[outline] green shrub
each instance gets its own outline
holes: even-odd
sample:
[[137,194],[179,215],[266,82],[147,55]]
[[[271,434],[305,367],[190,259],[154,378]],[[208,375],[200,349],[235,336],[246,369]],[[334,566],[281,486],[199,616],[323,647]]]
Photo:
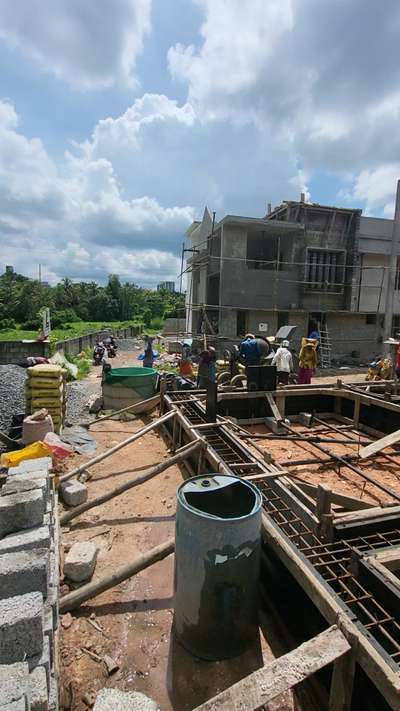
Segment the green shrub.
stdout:
[[2,331],[16,328],[16,323],[14,319],[10,318],[2,318],[4,319],[0,319],[0,331]]
[[23,330],[28,331],[33,330],[38,331],[41,327],[42,323],[40,318],[38,317],[34,317],[20,324],[20,329]]
[[73,309],[65,309],[63,310],[55,311],[51,313],[51,324],[52,328],[71,328],[71,322],[76,322],[81,320],[76,314]]

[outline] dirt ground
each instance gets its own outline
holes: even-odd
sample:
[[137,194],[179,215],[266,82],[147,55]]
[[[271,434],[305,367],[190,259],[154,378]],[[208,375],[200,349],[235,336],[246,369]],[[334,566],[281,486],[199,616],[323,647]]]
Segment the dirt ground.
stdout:
[[[78,609],[61,617],[60,637],[61,683],[65,705],[75,711],[84,711],[92,706],[97,691],[104,686],[143,692],[155,700],[162,711],[190,711],[207,699],[273,658],[270,646],[261,634],[257,643],[248,653],[228,662],[206,662],[192,657],[179,645],[171,631],[173,619],[173,559],[172,555],[132,578],[89,601]],[[182,471],[175,465],[155,478],[76,518],[62,530],[62,542],[67,549],[74,541],[94,541],[98,547],[98,558],[93,580],[101,578],[173,535],[176,489],[182,481]],[[108,491],[169,456],[167,446],[160,435],[154,431],[92,468],[92,477],[88,482],[89,499]],[[291,468],[293,473],[312,483],[324,482],[339,491],[375,501],[385,501],[389,498],[344,468],[338,473],[331,468],[313,466]],[[109,421],[92,425],[90,430],[98,442],[97,454],[108,449],[142,427],[153,416],[128,422]],[[278,461],[308,457],[312,445],[258,440],[259,446],[267,448]],[[366,470],[400,491],[400,484],[395,465],[380,457],[372,468],[366,464]],[[288,711],[295,707],[291,694],[285,694],[267,707],[271,710]],[[98,656],[109,655],[118,665],[118,670],[109,676],[104,663],[90,658],[90,652]],[[133,364],[137,354],[124,353],[114,362],[115,366]],[[328,448],[339,453],[356,452],[357,446],[326,444]],[[68,469],[85,461],[87,457],[75,455],[68,463]],[[268,432],[260,425],[249,427],[249,431]],[[99,371],[94,368],[88,377],[93,380],[99,377]],[[352,374],[342,377],[356,382],[356,377]],[[67,580],[61,592],[68,592]]]
[[[191,656],[178,643],[171,632],[173,617],[173,555],[82,605],[79,609],[61,616],[60,637],[60,670],[63,702],[74,711],[84,711],[92,705],[98,689],[109,686],[128,691],[136,690],[145,693],[157,702],[161,711],[190,711],[204,701],[273,658],[272,651],[262,635],[249,652],[233,660],[222,662],[205,662]],[[182,473],[176,465],[157,477],[78,517],[62,529],[62,542],[67,549],[74,541],[94,541],[98,547],[98,558],[93,580],[101,578],[173,535],[176,489],[182,481]],[[159,434],[150,433],[131,445],[90,469],[93,477],[88,481],[89,499],[112,489],[168,456],[167,446]],[[128,422],[109,421],[92,425],[90,430],[98,442],[97,454],[111,447],[142,427],[153,416]],[[289,692],[267,706],[272,711],[293,711],[292,696]],[[100,657],[108,653],[120,668],[109,677],[104,662],[94,661],[84,649]],[[68,461],[68,470],[84,462],[88,457],[76,455]],[[124,353],[114,365],[132,364],[132,356]],[[88,378],[98,378],[98,370],[94,368]],[[68,591],[67,581],[63,581],[62,595]]]

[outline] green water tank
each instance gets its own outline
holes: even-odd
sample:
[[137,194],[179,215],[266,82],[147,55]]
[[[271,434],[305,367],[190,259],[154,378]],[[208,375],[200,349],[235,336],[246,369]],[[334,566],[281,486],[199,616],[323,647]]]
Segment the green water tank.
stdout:
[[122,367],[113,369],[106,374],[102,389],[104,409],[121,409],[129,406],[141,401],[152,397],[156,393],[157,372],[154,368],[138,367]]

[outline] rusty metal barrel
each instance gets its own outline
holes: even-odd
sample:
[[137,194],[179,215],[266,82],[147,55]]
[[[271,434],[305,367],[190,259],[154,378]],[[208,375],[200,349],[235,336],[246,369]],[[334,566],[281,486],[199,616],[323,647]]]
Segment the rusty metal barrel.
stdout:
[[218,660],[238,656],[258,638],[258,616],[257,593],[259,574],[261,543],[261,495],[257,488],[249,482],[232,475],[211,474],[206,476],[196,476],[185,482],[178,488],[177,499],[175,558],[175,601],[174,630],[181,644],[194,655],[203,659]]

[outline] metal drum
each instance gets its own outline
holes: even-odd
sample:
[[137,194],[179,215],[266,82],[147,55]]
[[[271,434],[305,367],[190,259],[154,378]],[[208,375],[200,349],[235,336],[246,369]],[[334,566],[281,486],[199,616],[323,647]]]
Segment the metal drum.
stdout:
[[175,560],[175,608],[174,625],[177,636],[182,645],[197,657],[212,660],[223,659],[239,655],[256,639],[258,632],[257,592],[259,572],[261,541],[261,496],[258,490],[250,483],[232,475],[212,474],[207,476],[197,476],[183,483],[178,489],[177,498]]

